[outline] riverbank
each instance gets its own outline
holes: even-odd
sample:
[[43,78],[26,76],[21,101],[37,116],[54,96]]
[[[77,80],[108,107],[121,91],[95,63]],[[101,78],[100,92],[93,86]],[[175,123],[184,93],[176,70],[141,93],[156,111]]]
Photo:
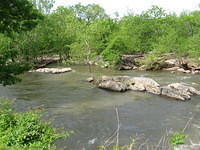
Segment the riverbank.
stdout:
[[196,74],[200,74],[200,60],[188,58],[184,57],[176,58],[174,53],[167,53],[158,56],[152,55],[122,55],[121,58],[121,64],[119,68],[121,70],[132,70],[130,69],[137,70],[155,71],[166,70],[164,71],[169,71],[173,73],[178,72]]
[[[143,55],[120,55],[120,59],[118,63],[114,65],[109,62],[103,60],[103,57],[99,56],[98,56],[94,59],[90,61],[86,60],[85,61],[81,61],[65,60],[67,61],[62,60],[62,61],[58,59],[58,56],[46,57],[44,57],[41,61],[37,62],[40,64],[35,64],[35,68],[43,68],[50,64],[56,63],[60,62],[61,64],[78,65],[88,65],[89,67],[94,66],[99,66],[103,68],[111,68],[124,71],[125,70],[129,70],[150,71],[168,71],[172,73],[181,72],[179,73],[194,74],[200,74],[200,60],[198,59],[194,59],[185,57],[181,57],[177,58],[174,53],[167,53],[157,56],[149,54]],[[55,60],[56,57],[56,62]],[[49,63],[44,63],[47,62]]]

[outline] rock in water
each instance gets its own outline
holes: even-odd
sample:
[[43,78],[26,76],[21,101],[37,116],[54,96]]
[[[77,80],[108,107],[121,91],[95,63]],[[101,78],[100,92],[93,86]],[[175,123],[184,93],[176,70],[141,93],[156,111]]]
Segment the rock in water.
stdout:
[[169,84],[169,85],[161,87],[160,86],[157,82],[150,78],[140,77],[120,76],[111,77],[107,76],[103,76],[96,82],[95,82],[99,88],[106,89],[114,91],[123,92],[128,90],[141,91],[146,91],[150,93],[158,95],[163,95],[172,98],[184,101],[187,100],[191,99],[191,96],[194,95],[200,95],[200,91],[196,90],[195,88],[191,87],[178,83]]
[[28,72],[36,72],[49,73],[57,74],[60,73],[70,72],[73,70],[70,68],[39,68],[41,69],[32,70]]
[[128,82],[128,87],[130,88],[127,88],[131,90],[146,91],[150,93],[157,94],[157,95],[161,94],[160,86],[157,82],[150,78],[138,77],[133,77],[129,79]]
[[186,100],[190,100],[192,95],[200,95],[200,91],[198,91],[194,88],[192,87],[186,86],[180,83],[172,83],[174,84],[170,84],[167,86],[162,87],[161,90],[162,91],[161,94],[169,97],[185,101]]
[[137,77],[121,76],[112,77],[106,76],[102,76],[98,83],[98,87],[106,89],[109,89],[115,91],[124,91],[128,90],[141,91],[146,91],[150,93],[157,94],[159,95],[160,93],[160,85],[155,81],[153,79],[141,77]]
[[103,81],[98,84],[99,89],[100,88],[107,89],[109,90],[122,92],[127,90],[126,86],[122,83],[121,82],[117,82],[112,80],[105,80],[107,81]]
[[168,85],[169,87],[174,88],[180,90],[180,91],[188,94],[189,95],[200,95],[200,91],[199,91],[192,87],[184,85],[180,83],[175,83]]
[[190,100],[191,98],[191,96],[187,94],[183,93],[179,90],[172,88],[168,86],[165,86],[161,88],[161,95],[162,95],[172,98],[184,101],[186,100]]

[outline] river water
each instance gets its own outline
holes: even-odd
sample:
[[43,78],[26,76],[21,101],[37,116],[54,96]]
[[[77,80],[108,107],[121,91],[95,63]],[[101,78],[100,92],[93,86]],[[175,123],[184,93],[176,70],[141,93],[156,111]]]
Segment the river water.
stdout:
[[[124,93],[111,92],[97,88],[84,80],[91,76],[110,75],[118,75],[141,76],[153,78],[159,83],[163,85],[175,82],[184,82],[200,90],[200,76],[196,75],[178,74],[172,74],[168,72],[159,72],[115,71],[96,67],[92,67],[92,73],[89,72],[87,66],[71,66],[75,71],[70,73],[60,74],[26,73],[22,77],[22,82],[12,86],[4,87],[0,87],[0,92],[1,96],[12,98],[16,98],[15,105],[16,110],[21,111],[25,111],[29,109],[44,108],[44,118],[52,120],[53,125],[57,127],[63,127],[67,130],[74,130],[74,134],[69,139],[59,140],[57,144],[59,148],[63,148],[69,150],[96,150],[98,145],[101,145],[109,137],[113,134],[117,127],[117,123],[115,110],[118,109],[120,123],[121,123],[119,135],[120,144],[128,144],[133,136],[142,136],[153,143],[158,141],[165,131],[178,131],[184,128],[189,118],[193,117],[193,120],[198,121],[200,113],[200,97],[193,97],[191,101],[182,102],[146,93],[129,91]],[[192,138],[196,139],[196,129],[191,126],[185,131]]]

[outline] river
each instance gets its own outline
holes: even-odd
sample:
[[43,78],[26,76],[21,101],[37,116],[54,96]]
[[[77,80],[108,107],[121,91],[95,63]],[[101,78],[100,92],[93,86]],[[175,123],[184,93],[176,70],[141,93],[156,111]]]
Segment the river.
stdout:
[[[117,127],[115,108],[117,108],[121,125],[119,135],[120,144],[128,144],[133,136],[142,136],[155,144],[166,131],[178,131],[184,128],[189,118],[193,117],[193,120],[197,121],[200,114],[200,97],[193,97],[191,101],[183,102],[174,100],[164,97],[157,96],[146,93],[130,91],[123,93],[112,92],[100,89],[85,81],[89,76],[112,75],[118,75],[141,76],[153,78],[159,83],[163,85],[175,82],[184,82],[200,90],[200,80],[199,75],[178,74],[174,74],[167,72],[150,72],[128,71],[115,71],[96,67],[92,67],[92,73],[89,72],[87,66],[71,66],[75,71],[69,73],[61,74],[30,73],[26,73],[21,76],[22,82],[12,86],[0,87],[0,92],[1,96],[12,98],[16,98],[15,105],[16,110],[21,111],[25,111],[29,109],[44,108],[44,118],[47,119],[52,120],[53,125],[57,127],[63,127],[67,130],[74,130],[75,133],[69,139],[59,140],[57,144],[59,148],[64,148],[68,150],[96,150],[98,145],[101,145],[114,132]],[[196,135],[196,129],[191,126],[185,132],[190,135],[190,137],[195,139]]]

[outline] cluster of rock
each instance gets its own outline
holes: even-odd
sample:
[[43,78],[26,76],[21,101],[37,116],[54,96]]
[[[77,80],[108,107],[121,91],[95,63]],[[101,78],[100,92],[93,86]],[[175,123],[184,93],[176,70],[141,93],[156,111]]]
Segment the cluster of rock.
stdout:
[[118,68],[121,70],[131,70],[138,69],[139,67],[139,61],[142,59],[144,59],[144,55],[121,55],[121,59],[122,65]]
[[68,72],[71,72],[73,70],[70,68],[40,68],[35,70],[31,70],[28,72],[36,72],[49,73],[56,74]]
[[200,74],[200,66],[197,65],[197,64],[190,62],[186,60],[183,60],[181,61],[177,59],[169,59],[164,62],[167,64],[169,64],[167,65],[171,67],[165,68],[163,69],[165,70],[174,72],[175,71],[185,73]]
[[189,73],[196,74],[200,74],[200,65],[196,64],[190,60],[182,59],[184,58],[178,59],[170,59],[170,57],[174,57],[173,55],[175,54],[164,54],[157,59],[157,61],[153,62],[152,63],[152,68],[148,68],[143,65],[141,65],[141,63],[145,58],[145,56],[143,55],[123,55],[121,56],[121,60],[122,64],[119,69],[122,70],[131,70],[135,69],[140,70],[164,70],[171,71],[172,73],[176,72]]
[[200,91],[199,91],[192,87],[184,85],[180,83],[176,83],[170,84],[166,86],[160,86],[157,82],[150,78],[140,77],[120,76],[111,77],[109,76],[102,76],[100,79],[96,80],[95,80],[92,78],[88,78],[89,83],[90,82],[94,82],[95,83],[97,87],[104,89],[120,92],[123,92],[128,90],[139,91],[146,91],[146,92],[158,95],[161,95],[176,99],[184,101],[186,100],[190,100],[192,95],[200,95]]

